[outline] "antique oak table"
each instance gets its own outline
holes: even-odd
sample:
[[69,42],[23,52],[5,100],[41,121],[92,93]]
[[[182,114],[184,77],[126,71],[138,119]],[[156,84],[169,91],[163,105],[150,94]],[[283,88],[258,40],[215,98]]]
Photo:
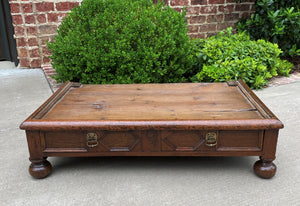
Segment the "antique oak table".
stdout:
[[120,85],[84,85],[77,83],[67,82],[27,119],[21,124],[20,128],[26,130],[31,164],[29,168],[30,174],[36,178],[43,178],[51,173],[52,165],[45,159],[49,156],[65,156],[69,157],[90,156],[257,156],[261,157],[254,165],[254,170],[257,175],[264,178],[270,178],[275,175],[276,167],[274,163],[278,134],[279,129],[284,126],[277,118],[256,96],[242,80],[224,83],[193,83],[171,84],[142,84]]

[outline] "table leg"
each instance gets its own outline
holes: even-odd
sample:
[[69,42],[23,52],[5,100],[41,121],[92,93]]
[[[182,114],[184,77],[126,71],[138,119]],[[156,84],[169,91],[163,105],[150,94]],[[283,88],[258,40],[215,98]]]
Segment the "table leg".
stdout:
[[35,178],[43,178],[47,176],[51,173],[52,167],[49,161],[45,160],[48,158],[43,156],[43,147],[39,131],[26,131],[26,134],[28,145],[30,156],[29,160],[31,161],[31,166],[30,164],[29,171],[30,175],[34,177]]
[[35,178],[39,178],[37,179],[43,178],[47,176],[51,173],[52,167],[50,163],[50,162],[45,159],[41,160],[29,160],[32,162],[29,168],[29,174]]
[[254,172],[260,177],[268,179],[273,177],[275,175],[277,167],[276,166],[273,162],[274,161],[276,157],[275,156],[277,143],[278,135],[278,130],[266,130],[264,135],[263,146],[263,155],[261,156],[259,161],[255,162],[254,167]]

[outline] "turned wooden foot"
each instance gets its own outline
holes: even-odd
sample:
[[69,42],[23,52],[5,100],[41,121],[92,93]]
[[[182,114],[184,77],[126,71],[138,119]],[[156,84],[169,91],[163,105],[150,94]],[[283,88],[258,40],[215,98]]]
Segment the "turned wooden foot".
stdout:
[[259,160],[254,164],[254,171],[259,177],[267,179],[271,178],[275,175],[277,166],[271,161]]
[[42,160],[35,161],[37,160],[31,160],[32,163],[31,164],[29,168],[29,172],[31,176],[38,179],[43,178],[47,176],[51,173],[52,167],[49,161],[48,162],[45,158]]

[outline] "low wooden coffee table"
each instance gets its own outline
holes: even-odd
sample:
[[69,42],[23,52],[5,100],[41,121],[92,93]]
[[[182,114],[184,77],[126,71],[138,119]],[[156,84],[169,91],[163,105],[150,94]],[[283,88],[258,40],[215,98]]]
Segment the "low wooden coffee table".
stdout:
[[142,84],[120,85],[83,85],[76,83],[67,82],[27,119],[21,124],[20,128],[26,130],[31,164],[29,168],[30,174],[36,178],[43,178],[51,173],[52,165],[45,159],[49,156],[65,156],[69,157],[90,156],[259,156],[260,160],[254,164],[254,170],[257,175],[264,178],[270,178],[275,175],[276,167],[274,163],[278,132],[284,126],[277,118],[256,96],[242,80],[224,83],[194,83],[172,84]]

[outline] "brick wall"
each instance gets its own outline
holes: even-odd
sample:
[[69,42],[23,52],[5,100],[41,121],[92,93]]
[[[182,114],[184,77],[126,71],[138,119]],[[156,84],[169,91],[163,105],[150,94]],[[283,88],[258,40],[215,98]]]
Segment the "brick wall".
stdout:
[[[9,0],[11,9],[13,24],[15,31],[15,37],[17,45],[18,57],[20,61],[20,67],[35,68],[50,64],[50,60],[46,57],[50,54],[46,47],[46,41],[51,41],[57,32],[57,29],[61,21],[74,6],[80,4],[83,0]],[[186,6],[188,25],[189,35],[193,38],[204,38],[208,36],[216,34],[217,32],[230,26],[235,27],[239,17],[248,16],[253,10],[253,4],[254,0],[243,1],[243,4],[238,4],[233,0],[165,0],[166,3],[179,12]],[[158,0],[152,0],[155,2]]]

